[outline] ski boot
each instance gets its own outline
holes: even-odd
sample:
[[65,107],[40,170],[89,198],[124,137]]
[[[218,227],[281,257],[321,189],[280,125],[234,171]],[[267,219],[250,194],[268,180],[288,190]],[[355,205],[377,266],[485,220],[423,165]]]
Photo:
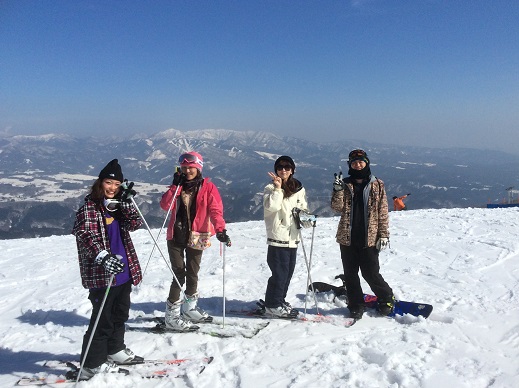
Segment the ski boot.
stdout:
[[394,296],[390,296],[388,299],[378,300],[377,307],[377,309],[380,315],[387,316],[391,314],[394,310],[395,303],[395,299]]
[[361,319],[362,319],[364,313],[366,308],[365,307],[365,306],[361,304],[359,305],[349,305],[348,307],[350,315],[350,318],[352,318],[356,320]]
[[213,321],[213,317],[211,316],[201,308],[197,306],[198,298],[198,293],[191,295],[186,295],[181,307],[181,315],[185,318],[194,323],[209,323]]
[[188,319],[184,318],[181,314],[181,308],[182,302],[179,300],[173,303],[168,300],[166,302],[165,322],[164,327],[167,331],[168,330],[180,332],[187,332],[199,330],[199,326],[192,324]]
[[114,363],[118,365],[130,365],[143,363],[144,359],[143,357],[135,355],[129,348],[126,348],[114,354],[108,355],[107,361]]

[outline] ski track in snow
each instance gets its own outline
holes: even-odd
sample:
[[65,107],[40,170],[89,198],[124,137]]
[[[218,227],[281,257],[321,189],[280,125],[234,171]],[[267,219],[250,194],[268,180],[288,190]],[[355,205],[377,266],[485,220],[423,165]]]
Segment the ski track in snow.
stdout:
[[[519,387],[519,210],[510,209],[459,209],[421,210],[390,213],[391,247],[380,254],[381,272],[399,299],[434,304],[434,310],[429,319],[405,316],[394,319],[377,317],[371,312],[350,328],[324,323],[309,323],[274,320],[254,338],[218,338],[202,334],[170,334],[160,335],[132,332],[126,334],[127,345],[138,354],[151,359],[215,356],[214,360],[201,375],[195,366],[184,377],[144,381],[138,376],[98,376],[77,386],[148,387],[421,387]],[[0,273],[0,386],[12,386],[21,377],[49,371],[42,367],[43,361],[53,359],[77,359],[91,307],[80,281],[74,236],[54,236],[46,238],[0,241],[1,260]],[[249,328],[265,320],[232,316],[230,311],[255,307],[255,301],[263,297],[270,272],[266,263],[266,237],[262,220],[227,225],[234,245],[225,250],[226,331],[234,322]],[[143,284],[133,290],[129,324],[135,324],[139,315],[162,315],[171,280],[171,273],[158,251],[149,259],[154,244],[144,228],[132,234],[143,270],[149,260]],[[318,219],[312,254],[312,280],[340,284],[334,277],[342,272],[339,249],[335,239],[338,217]],[[222,323],[223,303],[222,299],[223,271],[219,243],[213,238],[213,246],[204,253],[200,275],[200,305]],[[287,299],[293,306],[312,314],[316,312],[313,295],[305,295],[307,275],[302,248]],[[329,294],[318,294],[317,299],[319,311],[326,315],[347,316],[346,305]],[[310,254],[312,229],[303,229],[305,251]],[[167,253],[164,233],[159,239],[162,252]],[[364,292],[371,292],[363,280]]]

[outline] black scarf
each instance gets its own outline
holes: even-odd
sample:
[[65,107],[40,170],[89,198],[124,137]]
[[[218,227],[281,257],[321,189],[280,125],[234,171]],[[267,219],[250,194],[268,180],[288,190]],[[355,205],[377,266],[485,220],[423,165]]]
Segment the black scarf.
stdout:
[[354,169],[350,167],[348,173],[351,178],[356,179],[364,179],[368,178],[371,174],[371,173],[369,165],[368,163],[363,169],[359,170]]
[[189,181],[185,181],[182,185],[183,190],[188,191],[186,192],[192,191],[198,188],[203,179],[201,176],[198,176],[193,179]]
[[352,202],[352,210],[351,208],[352,215],[351,238],[351,243],[353,246],[362,247],[362,248],[366,246],[366,221],[364,217],[365,212],[363,207],[365,206],[364,201],[363,193],[365,188],[368,183],[367,179],[359,183],[355,181],[353,181],[354,192]]
[[[204,178],[201,177],[197,177],[182,184],[182,188],[185,193],[191,193],[190,207],[188,209],[180,196],[177,200],[177,210],[173,232],[173,239],[175,243],[185,247],[188,241],[192,223],[196,215],[196,199],[199,187]],[[191,225],[187,223],[190,220]]]

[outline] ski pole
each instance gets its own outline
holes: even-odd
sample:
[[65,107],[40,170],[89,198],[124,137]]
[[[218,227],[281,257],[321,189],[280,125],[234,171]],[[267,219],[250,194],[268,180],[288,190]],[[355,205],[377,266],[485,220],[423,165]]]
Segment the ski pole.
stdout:
[[[310,253],[309,266],[311,269],[312,265],[313,251],[314,241],[315,229],[316,225],[316,221],[314,219],[312,226],[312,233],[311,242]],[[309,287],[315,296],[315,293],[313,283],[311,280],[310,271],[308,271],[307,284],[307,290]]]
[[167,260],[160,247],[156,239],[155,239],[151,230],[143,215],[135,201],[135,200],[132,195],[131,200],[134,206],[138,212],[141,218],[153,241],[159,252],[173,276],[173,277],[180,289],[180,292],[182,296],[182,298],[186,298],[184,291],[182,290],[182,286],[179,281]]
[[[302,247],[308,274],[308,281],[312,282],[310,271],[310,267],[309,262],[307,257],[302,235],[301,229],[300,227],[299,232],[301,241],[301,245]],[[315,306],[316,306],[316,313],[319,314],[318,306],[316,297],[315,292],[313,294]],[[305,298],[305,309],[304,313],[306,317],[307,303],[307,298]],[[306,289],[305,291],[305,295],[306,295],[308,291]]]
[[81,375],[82,369],[83,371],[85,361],[87,357],[95,332],[103,310],[106,301],[112,284],[115,276],[114,274],[111,274],[109,281],[109,283],[99,310],[93,327],[91,333],[82,361],[80,367],[76,381],[76,383],[78,382]]
[[[175,204],[180,185],[177,185],[177,186],[167,213],[163,223],[157,235],[156,240],[158,241],[163,229],[164,229],[168,219],[171,213],[173,205]],[[155,249],[155,245],[154,245],[147,261],[143,274],[143,279],[150,261],[152,256],[153,256]]]
[[222,257],[223,265],[222,264],[223,270],[223,313],[222,311],[223,321],[222,319],[223,328],[225,328],[225,316],[226,306],[225,287],[225,266],[226,262],[225,261],[225,257],[226,245],[220,242],[220,246],[222,250],[223,249]]
[[[310,267],[312,258],[313,248],[314,234],[316,222],[315,216],[310,217],[307,215],[304,222],[301,221],[300,212],[301,214],[302,210],[296,207],[292,209],[292,213],[297,229],[298,229],[306,265],[307,269],[307,285],[305,291],[306,296],[308,292],[308,287],[309,283],[312,284],[311,273]],[[302,224],[306,225],[308,221],[312,222],[313,229],[310,256],[310,261],[308,260],[306,252],[304,245],[304,240],[302,234]],[[319,314],[319,311],[316,297],[314,291],[313,293],[315,306],[316,306],[316,313]],[[305,296],[305,305],[304,314],[306,317],[307,303],[307,299]],[[313,285],[311,290],[313,291]]]

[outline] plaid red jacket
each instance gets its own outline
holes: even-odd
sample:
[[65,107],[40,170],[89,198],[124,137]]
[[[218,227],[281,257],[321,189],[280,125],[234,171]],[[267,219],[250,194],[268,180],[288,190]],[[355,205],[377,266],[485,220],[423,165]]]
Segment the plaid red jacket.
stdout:
[[[72,233],[76,238],[78,253],[81,278],[83,287],[88,289],[99,288],[105,288],[109,285],[110,274],[106,272],[103,266],[94,264],[94,260],[101,251],[106,250],[110,253],[110,246],[101,206],[92,201],[89,195],[85,198],[85,204],[77,211],[75,222]],[[142,279],[142,275],[140,266],[136,252],[129,232],[137,230],[143,223],[137,211],[131,203],[122,203],[120,207],[122,215],[118,220],[120,225],[121,233],[121,237],[126,251],[132,283],[136,286]]]

